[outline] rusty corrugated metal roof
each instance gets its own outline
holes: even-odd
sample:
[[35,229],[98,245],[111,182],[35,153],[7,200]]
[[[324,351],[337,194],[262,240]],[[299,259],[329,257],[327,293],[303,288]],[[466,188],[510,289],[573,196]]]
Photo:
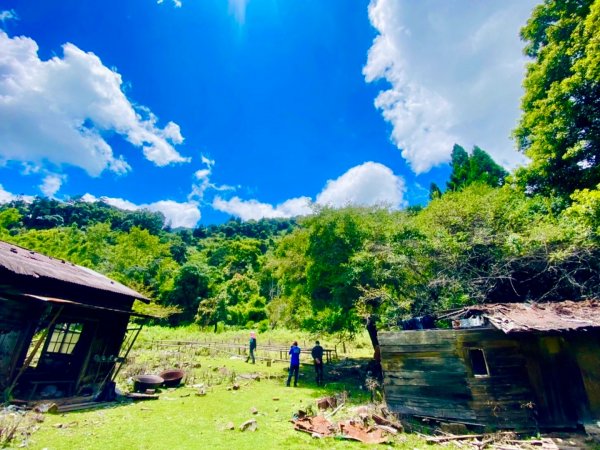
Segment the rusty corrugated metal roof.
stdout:
[[569,301],[538,303],[510,303],[478,305],[465,308],[454,316],[461,316],[479,314],[487,318],[490,324],[506,333],[517,332],[546,331],[563,331],[587,328],[600,328],[600,300],[584,300],[582,301]]
[[93,270],[62,260],[49,257],[0,240],[0,266],[15,274],[39,278],[44,277],[95,289],[119,294],[148,302],[147,297]]

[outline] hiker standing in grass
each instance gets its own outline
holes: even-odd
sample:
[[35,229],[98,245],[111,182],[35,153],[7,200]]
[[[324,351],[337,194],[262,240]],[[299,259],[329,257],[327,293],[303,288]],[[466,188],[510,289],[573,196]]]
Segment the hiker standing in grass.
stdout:
[[314,361],[315,370],[316,374],[316,382],[319,387],[323,384],[323,356],[324,350],[319,341],[316,341],[315,345],[311,351],[311,355]]
[[294,341],[289,351],[290,359],[290,364],[289,373],[286,385],[289,387],[293,375],[294,377],[294,386],[296,388],[299,374],[300,357],[301,349],[298,345],[297,341]]
[[255,364],[255,358],[254,351],[256,350],[257,344],[255,331],[250,333],[249,348],[249,354],[245,362],[249,362],[250,358],[252,360],[252,364]]

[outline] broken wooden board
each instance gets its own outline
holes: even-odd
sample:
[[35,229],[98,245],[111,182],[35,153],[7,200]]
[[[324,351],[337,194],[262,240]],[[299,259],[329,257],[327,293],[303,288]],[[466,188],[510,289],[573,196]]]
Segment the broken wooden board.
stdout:
[[104,407],[117,404],[114,402],[101,402],[89,401],[87,402],[68,404],[59,405],[57,409],[58,413],[83,410]]
[[125,395],[126,397],[135,400],[155,400],[159,398],[159,394],[154,394],[134,393],[129,393]]

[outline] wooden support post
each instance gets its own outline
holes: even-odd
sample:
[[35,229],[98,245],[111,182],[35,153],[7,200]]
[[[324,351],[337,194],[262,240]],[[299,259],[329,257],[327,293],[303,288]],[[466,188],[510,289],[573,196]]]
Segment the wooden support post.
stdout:
[[13,381],[9,387],[5,389],[4,394],[4,398],[6,402],[9,399],[19,379],[25,371],[28,368],[40,347],[45,342],[52,327],[62,312],[65,306],[60,306],[58,310],[51,320],[40,338],[36,343],[30,355],[26,359],[23,365],[13,380]]

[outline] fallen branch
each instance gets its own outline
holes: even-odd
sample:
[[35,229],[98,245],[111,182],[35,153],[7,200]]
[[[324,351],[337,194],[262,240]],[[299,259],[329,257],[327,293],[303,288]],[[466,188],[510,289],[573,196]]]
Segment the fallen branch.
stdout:
[[398,430],[390,426],[382,425],[374,425],[374,428],[379,429],[385,431],[390,434],[395,435],[399,434],[398,433]]
[[326,415],[327,418],[330,418],[334,416],[345,404],[346,403],[342,403],[334,409],[331,413]]
[[431,437],[427,436],[425,438],[428,443],[438,443],[450,441],[461,440],[481,438],[485,436],[481,434],[476,435],[453,435],[441,436]]
[[373,414],[371,417],[376,424],[393,428],[397,430],[398,431],[404,431],[404,428],[402,424],[395,422],[392,421],[380,416]]
[[[450,434],[441,436],[436,436],[432,437],[423,435],[428,443],[438,443],[452,441],[456,441],[472,439],[476,439],[493,436],[504,435],[508,435],[513,436],[516,434],[512,431],[505,431],[503,432],[499,432],[491,434],[493,435],[487,434],[457,435]],[[521,441],[524,442],[529,442],[527,441]]]
[[485,439],[481,441],[477,441],[477,440],[471,444],[481,450],[482,449],[483,449],[489,444],[493,442],[495,440],[492,438],[488,438],[490,439]]

